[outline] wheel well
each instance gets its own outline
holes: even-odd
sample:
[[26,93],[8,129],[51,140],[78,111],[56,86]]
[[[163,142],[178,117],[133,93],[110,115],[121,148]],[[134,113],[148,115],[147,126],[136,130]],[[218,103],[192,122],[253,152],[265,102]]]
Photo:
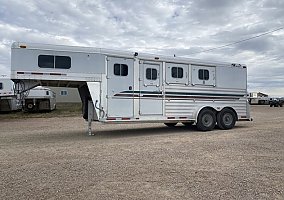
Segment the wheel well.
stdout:
[[217,113],[217,112],[213,107],[205,106],[207,107],[203,107],[199,110],[198,111],[196,115],[196,123],[198,118],[200,112],[205,109],[208,109],[214,112],[215,116]]

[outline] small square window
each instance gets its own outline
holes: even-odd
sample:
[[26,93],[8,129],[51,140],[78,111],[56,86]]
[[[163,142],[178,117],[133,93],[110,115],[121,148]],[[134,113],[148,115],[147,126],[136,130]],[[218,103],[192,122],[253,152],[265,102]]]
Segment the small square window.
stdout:
[[114,75],[121,76],[127,76],[128,74],[128,66],[125,64],[114,64]]
[[38,58],[38,66],[41,68],[54,68],[54,56],[52,55],[39,55]]
[[67,96],[68,94],[69,93],[65,90],[61,90],[60,93],[61,96]]
[[202,80],[209,80],[209,71],[205,69],[199,69],[198,74],[199,79]]
[[172,77],[175,78],[183,78],[183,68],[179,67],[172,67],[171,71],[172,73]]
[[55,68],[60,69],[70,69],[71,67],[71,58],[67,56],[55,56]]
[[156,80],[157,78],[157,69],[151,68],[147,68],[146,71],[146,79],[151,80]]

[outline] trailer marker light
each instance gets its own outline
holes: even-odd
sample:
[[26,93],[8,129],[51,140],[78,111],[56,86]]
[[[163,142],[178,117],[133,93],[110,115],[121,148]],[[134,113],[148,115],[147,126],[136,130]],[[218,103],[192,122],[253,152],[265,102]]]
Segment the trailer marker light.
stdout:
[[175,119],[175,117],[166,117],[169,119]]
[[107,120],[116,120],[116,118],[107,118]]
[[130,118],[120,118],[123,120],[130,120]]
[[50,73],[50,75],[62,75],[64,74],[56,73]]

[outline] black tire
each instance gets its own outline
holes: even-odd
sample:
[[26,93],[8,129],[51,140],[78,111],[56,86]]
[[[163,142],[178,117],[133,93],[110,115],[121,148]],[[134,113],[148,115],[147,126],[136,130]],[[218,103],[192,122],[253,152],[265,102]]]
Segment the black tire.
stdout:
[[183,125],[187,127],[191,127],[192,126],[194,122],[182,122]]
[[271,105],[270,103],[270,107],[273,107],[272,103]]
[[33,111],[34,109],[34,105],[31,101],[30,103],[28,103],[26,107],[28,111]]
[[165,125],[169,127],[173,127],[176,126],[177,123],[164,123]]
[[237,117],[234,111],[230,109],[226,108],[222,109],[217,115],[217,124],[219,127],[219,128],[224,130],[231,129],[234,127],[237,120]]
[[197,121],[196,125],[198,130],[203,131],[209,131],[213,130],[216,124],[216,119],[215,112],[210,109],[204,108],[206,109],[201,110],[199,114],[198,115]]

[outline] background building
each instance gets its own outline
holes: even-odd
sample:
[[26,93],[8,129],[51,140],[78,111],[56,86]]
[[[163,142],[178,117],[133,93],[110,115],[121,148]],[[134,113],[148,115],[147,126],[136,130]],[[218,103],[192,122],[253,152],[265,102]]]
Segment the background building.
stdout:
[[56,93],[56,102],[59,103],[80,103],[81,101],[79,93],[77,88],[73,88],[57,87],[49,87],[50,89]]
[[249,94],[249,103],[252,105],[268,105],[269,103],[270,98],[269,95],[259,92],[252,92],[250,93]]

